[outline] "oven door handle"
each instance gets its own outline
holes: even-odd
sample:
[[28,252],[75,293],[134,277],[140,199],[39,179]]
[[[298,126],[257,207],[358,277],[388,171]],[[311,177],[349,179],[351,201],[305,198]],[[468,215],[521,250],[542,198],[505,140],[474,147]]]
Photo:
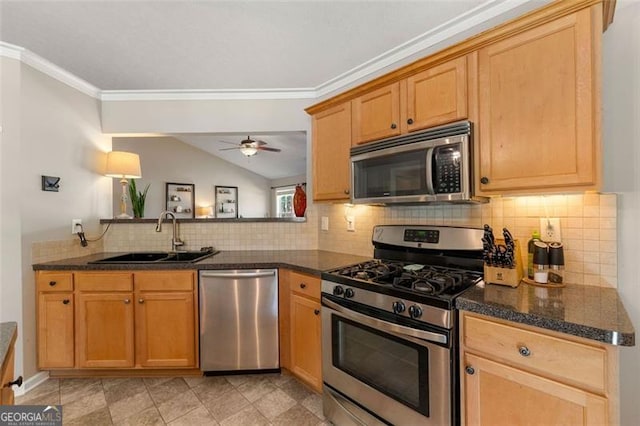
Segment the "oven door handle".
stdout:
[[381,320],[364,315],[344,307],[332,301],[325,297],[322,297],[322,304],[340,313],[345,317],[372,327],[382,329],[397,334],[407,336],[438,343],[447,344],[448,337],[443,334],[423,330],[415,329]]

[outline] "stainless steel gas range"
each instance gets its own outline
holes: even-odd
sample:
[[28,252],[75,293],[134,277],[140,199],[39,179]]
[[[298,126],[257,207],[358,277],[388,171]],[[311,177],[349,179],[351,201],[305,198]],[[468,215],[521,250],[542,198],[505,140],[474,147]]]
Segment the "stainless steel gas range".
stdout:
[[336,425],[362,425],[385,424],[408,425],[432,425],[459,424],[458,350],[457,316],[454,307],[455,297],[482,279],[482,230],[473,228],[400,225],[375,226],[373,232],[374,260],[322,273],[322,317],[323,397],[325,417]]

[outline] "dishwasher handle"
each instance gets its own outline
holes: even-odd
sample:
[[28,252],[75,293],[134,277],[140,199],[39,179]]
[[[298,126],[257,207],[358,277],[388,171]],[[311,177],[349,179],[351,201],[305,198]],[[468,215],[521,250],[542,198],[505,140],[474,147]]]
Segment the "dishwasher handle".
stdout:
[[273,269],[268,271],[258,272],[201,272],[200,275],[201,277],[214,278],[231,278],[235,279],[242,278],[255,278],[268,277],[275,276],[276,273]]

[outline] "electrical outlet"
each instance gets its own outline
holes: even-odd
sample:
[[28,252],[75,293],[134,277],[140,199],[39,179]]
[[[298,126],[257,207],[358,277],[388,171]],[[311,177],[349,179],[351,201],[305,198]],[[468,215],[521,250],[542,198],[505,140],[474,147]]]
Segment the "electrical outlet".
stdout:
[[354,232],[355,230],[355,216],[346,216],[347,226],[347,231]]
[[551,242],[561,242],[561,235],[560,218],[540,218],[540,233],[542,241]]
[[329,229],[329,218],[326,216],[322,216],[321,219],[321,230],[324,231],[328,231]]
[[76,234],[78,232],[82,231],[81,227],[77,225],[82,225],[82,220],[80,219],[72,219],[72,234]]

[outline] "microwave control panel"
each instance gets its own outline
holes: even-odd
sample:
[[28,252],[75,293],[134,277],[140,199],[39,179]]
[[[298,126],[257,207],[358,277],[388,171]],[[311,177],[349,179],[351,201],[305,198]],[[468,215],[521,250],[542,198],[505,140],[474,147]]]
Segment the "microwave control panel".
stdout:
[[462,189],[461,180],[462,182],[461,169],[461,144],[452,144],[440,146],[434,148],[433,165],[433,180],[435,193],[440,194],[459,193]]

